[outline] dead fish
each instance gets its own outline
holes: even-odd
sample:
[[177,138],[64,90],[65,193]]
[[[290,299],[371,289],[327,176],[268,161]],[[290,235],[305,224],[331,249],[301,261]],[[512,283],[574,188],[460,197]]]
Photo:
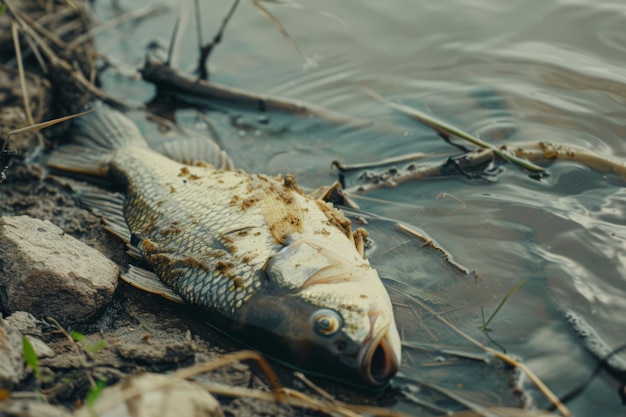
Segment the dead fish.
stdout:
[[[389,296],[376,271],[364,257],[347,218],[331,205],[308,197],[297,187],[291,175],[281,179],[235,170],[218,169],[205,163],[186,165],[151,150],[136,125],[123,114],[99,103],[93,112],[72,122],[72,142],[53,151],[46,162],[48,166],[61,170],[112,178],[124,188],[124,196],[83,195],[80,201],[103,214],[107,229],[127,242],[131,255],[144,261],[153,271],[131,266],[123,276],[127,282],[170,299],[198,306],[214,326],[264,353],[303,370],[344,380],[376,386],[384,385],[396,373],[401,361],[401,344]],[[184,142],[176,159],[185,161]]]

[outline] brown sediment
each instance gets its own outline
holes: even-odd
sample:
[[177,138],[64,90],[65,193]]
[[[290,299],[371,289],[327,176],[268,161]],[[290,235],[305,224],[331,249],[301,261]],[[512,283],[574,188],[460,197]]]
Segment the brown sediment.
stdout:
[[353,238],[351,227],[351,221],[339,210],[338,210],[328,203],[320,200],[316,200],[316,203],[321,210],[326,216],[328,220],[328,224],[334,226],[351,239]]

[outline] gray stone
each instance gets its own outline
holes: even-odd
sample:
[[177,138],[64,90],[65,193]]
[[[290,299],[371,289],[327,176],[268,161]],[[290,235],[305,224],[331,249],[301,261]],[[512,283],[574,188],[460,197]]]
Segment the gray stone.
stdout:
[[22,336],[20,332],[10,326],[4,319],[0,318],[0,388],[9,389],[19,383],[24,376],[25,372],[22,348]]
[[28,335],[23,336],[28,339],[36,355],[39,359],[46,358],[52,358],[57,354],[48,345],[39,338],[34,336]]
[[0,296],[5,309],[11,312],[22,310],[27,311],[39,317],[51,316],[71,321],[82,321],[92,315],[110,300],[116,287],[119,270],[117,266],[99,252],[70,236],[49,221],[42,221],[25,216],[9,217],[0,217]]
[[44,323],[44,322],[36,318],[31,314],[25,311],[18,311],[13,313],[8,317],[5,318],[5,320],[9,326],[17,330],[24,335],[41,336],[41,330],[39,326]]
[[[197,383],[184,380],[174,380],[171,376],[148,373],[130,377],[111,387],[106,388],[93,406],[84,406],[75,412],[75,417],[89,417],[94,414],[103,417],[224,417],[218,401]],[[131,398],[124,400],[125,396],[135,392]]]

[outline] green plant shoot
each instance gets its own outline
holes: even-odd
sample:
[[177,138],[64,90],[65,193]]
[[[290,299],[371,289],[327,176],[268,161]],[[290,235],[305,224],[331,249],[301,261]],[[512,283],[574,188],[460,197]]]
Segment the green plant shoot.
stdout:
[[39,368],[38,359],[33,347],[29,340],[25,336],[23,339],[23,353],[25,361],[28,367],[32,369],[36,378],[40,378],[41,374]]
[[487,331],[490,323],[499,311],[510,296],[527,282],[527,278],[525,278],[508,291],[495,310],[485,322],[483,309],[481,307],[481,312],[483,315],[482,319],[483,325],[479,328],[483,331]]
[[84,340],[85,336],[81,333],[75,331],[71,331],[70,334],[71,337],[77,342],[81,342]]
[[106,386],[106,380],[98,380],[95,385],[91,387],[87,394],[85,401],[92,415],[95,414],[94,406],[96,401],[101,395],[103,391]]

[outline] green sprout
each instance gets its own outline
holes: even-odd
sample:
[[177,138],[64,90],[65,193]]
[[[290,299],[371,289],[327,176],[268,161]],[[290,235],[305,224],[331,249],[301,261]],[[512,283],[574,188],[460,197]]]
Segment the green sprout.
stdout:
[[85,340],[85,335],[79,332],[71,331],[70,336],[77,342],[83,344],[84,348],[88,351],[94,353],[95,353],[107,347],[106,342],[102,340],[94,344],[87,344],[81,343]]
[[481,310],[483,325],[479,328],[483,331],[489,331],[488,327],[490,323],[511,295],[520,288],[528,281],[525,277],[522,281],[521,281],[508,291],[495,310],[485,322],[484,315],[484,311],[481,306]]
[[94,386],[92,386],[87,394],[85,401],[89,407],[93,407],[93,406],[102,393],[102,392],[106,386],[106,380],[98,380]]
[[28,338],[24,337],[23,340],[23,353],[25,361],[28,367],[32,369],[36,378],[40,378],[41,374],[39,369],[38,358],[35,352],[33,347]]

